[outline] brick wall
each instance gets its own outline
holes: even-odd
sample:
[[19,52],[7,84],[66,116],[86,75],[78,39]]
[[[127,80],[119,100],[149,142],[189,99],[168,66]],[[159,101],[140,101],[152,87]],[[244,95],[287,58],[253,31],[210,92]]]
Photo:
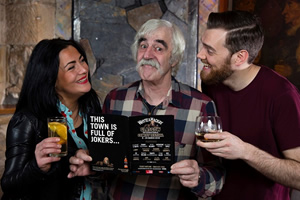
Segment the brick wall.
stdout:
[[[72,16],[72,0],[18,0],[12,1],[4,0],[0,0],[0,177],[2,174],[4,169],[5,155],[5,138],[7,125],[14,111],[5,112],[8,111],[1,106],[3,104],[16,104],[23,80],[27,62],[33,48],[38,41],[47,38],[61,37],[66,39],[71,38]],[[2,195],[2,191],[0,188],[0,198]]]

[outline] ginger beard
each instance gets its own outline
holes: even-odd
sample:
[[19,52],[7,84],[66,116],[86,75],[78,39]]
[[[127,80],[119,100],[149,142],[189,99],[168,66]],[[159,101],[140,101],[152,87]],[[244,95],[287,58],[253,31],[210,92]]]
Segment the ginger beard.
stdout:
[[[201,60],[204,65],[204,66],[200,73],[201,81],[208,85],[214,85],[222,82],[232,75],[233,74],[233,70],[231,70],[230,63],[230,57],[227,57],[225,60],[225,64],[222,65],[219,69],[214,66],[209,64],[207,61],[208,60]],[[205,68],[209,68],[210,69],[205,69]]]

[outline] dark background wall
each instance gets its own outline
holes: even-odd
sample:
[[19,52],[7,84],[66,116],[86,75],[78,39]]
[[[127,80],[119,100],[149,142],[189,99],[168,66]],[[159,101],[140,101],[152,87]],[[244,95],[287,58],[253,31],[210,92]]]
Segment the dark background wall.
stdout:
[[165,19],[177,25],[183,31],[187,44],[184,59],[176,77],[177,79],[194,87],[197,85],[196,79],[197,65],[196,52],[197,54],[198,16],[198,0],[108,0],[104,1],[82,0],[74,1],[74,22],[73,35],[76,40],[87,39],[94,57],[96,71],[93,77],[93,87],[97,90],[102,101],[109,90],[120,85],[132,82],[140,78],[135,70],[136,64],[132,58],[130,47],[136,32],[143,23],[152,18]]

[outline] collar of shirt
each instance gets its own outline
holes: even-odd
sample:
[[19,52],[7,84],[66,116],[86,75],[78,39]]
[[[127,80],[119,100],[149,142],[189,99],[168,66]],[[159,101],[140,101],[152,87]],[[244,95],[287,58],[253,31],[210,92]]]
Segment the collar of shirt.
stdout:
[[[179,94],[180,96],[180,89],[179,84],[176,79],[172,76],[172,81],[171,86],[168,92],[166,97],[160,105],[162,105],[161,109],[166,109],[169,104],[171,104],[176,107],[182,107],[180,106],[181,102],[179,101],[174,101],[174,99],[180,100],[179,99],[181,98],[172,98],[172,96],[177,97]],[[139,97],[145,100],[146,101],[144,97],[145,92],[143,86],[142,81],[140,80],[138,88],[136,93],[136,97],[134,98],[138,99]]]

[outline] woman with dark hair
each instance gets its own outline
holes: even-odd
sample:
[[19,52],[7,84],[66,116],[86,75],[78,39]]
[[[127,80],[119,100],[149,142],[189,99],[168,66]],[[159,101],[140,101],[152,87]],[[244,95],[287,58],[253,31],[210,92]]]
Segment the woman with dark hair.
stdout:
[[[49,199],[53,200],[62,199],[89,199],[91,195],[91,190],[88,182],[81,178],[68,179],[67,175],[69,172],[69,157],[75,154],[76,150],[81,149],[87,149],[87,113],[101,112],[101,107],[97,94],[91,87],[91,81],[85,52],[81,46],[73,40],[53,39],[51,40],[42,40],[34,48],[28,64],[22,88],[15,112],[8,126],[6,140],[6,155],[5,170],[1,182],[1,184],[4,194],[2,199]],[[62,116],[66,117],[68,126],[68,155],[65,157],[49,157],[49,153],[59,153],[61,146],[57,144],[60,138],[48,138],[47,123],[47,117],[52,116]]]

